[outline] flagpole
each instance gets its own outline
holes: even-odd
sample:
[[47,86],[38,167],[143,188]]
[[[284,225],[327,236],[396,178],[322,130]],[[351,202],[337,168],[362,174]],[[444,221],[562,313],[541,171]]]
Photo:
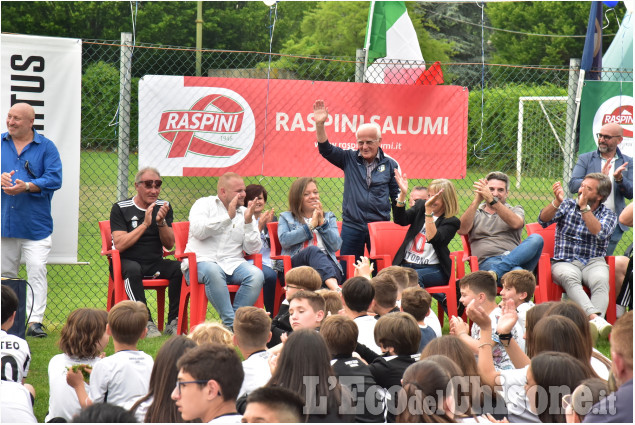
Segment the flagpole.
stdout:
[[364,69],[362,82],[366,82],[366,74],[368,63],[368,55],[370,43],[370,36],[372,29],[372,22],[374,14],[375,1],[371,1],[371,5],[369,13],[367,30],[365,46],[364,45],[365,52],[364,65]]

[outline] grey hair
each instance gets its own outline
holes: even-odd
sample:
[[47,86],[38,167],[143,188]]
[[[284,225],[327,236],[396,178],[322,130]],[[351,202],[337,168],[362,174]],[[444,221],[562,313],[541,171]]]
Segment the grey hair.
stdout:
[[494,179],[492,180],[497,180],[505,182],[506,186],[506,191],[509,191],[509,177],[505,173],[498,171],[494,171],[496,172],[491,172],[487,175],[485,179],[488,181]]
[[159,172],[156,168],[148,166],[142,168],[136,173],[135,178],[135,184],[140,182],[141,180],[140,179],[143,174],[147,172],[152,172],[158,175],[160,179],[161,176]]
[[596,180],[598,183],[598,193],[601,197],[600,203],[603,203],[608,197],[611,193],[612,189],[612,185],[610,180],[608,176],[607,176],[602,173],[590,173],[583,178],[587,179],[588,178]]
[[381,139],[382,135],[381,134],[381,130],[380,126],[376,123],[364,123],[359,125],[356,131],[356,137],[358,137],[359,132],[363,130],[365,130],[371,128],[375,130],[377,135],[377,140]]

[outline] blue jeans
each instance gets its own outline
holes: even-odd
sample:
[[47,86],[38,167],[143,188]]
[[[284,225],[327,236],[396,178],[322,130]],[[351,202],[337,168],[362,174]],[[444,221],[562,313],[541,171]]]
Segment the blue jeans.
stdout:
[[343,280],[343,276],[337,265],[332,261],[330,257],[323,252],[316,246],[309,246],[301,250],[293,256],[291,257],[292,267],[294,268],[300,266],[309,266],[315,269],[320,275],[323,282],[330,278],[335,278],[340,285]]
[[348,226],[344,223],[342,226],[341,234],[342,242],[340,250],[340,255],[355,255],[355,261],[358,261],[364,254],[364,248],[367,247],[370,253],[370,238],[368,228],[365,229],[365,231],[356,229]]
[[496,272],[499,280],[506,273],[512,270],[517,270],[524,269],[533,272],[537,266],[543,247],[543,239],[541,235],[537,234],[530,235],[515,248],[507,254],[490,257],[479,263],[479,270],[492,270]]
[[621,239],[624,232],[622,230],[619,224],[620,223],[618,223],[609,241],[609,243],[607,249],[607,256],[611,256],[614,255],[615,248],[616,248]]
[[[252,306],[257,300],[262,289],[264,281],[264,276],[262,271],[254,265],[244,262],[234,270],[233,275],[227,275],[217,263],[205,261],[207,262],[197,262],[198,272],[198,278],[199,282],[205,285],[205,292],[208,299],[219,314],[224,325],[231,328],[233,324],[235,311],[242,306]],[[233,306],[232,305],[229,292],[227,286],[229,284],[236,284],[241,286],[235,296]],[[189,269],[185,277],[189,279]]]

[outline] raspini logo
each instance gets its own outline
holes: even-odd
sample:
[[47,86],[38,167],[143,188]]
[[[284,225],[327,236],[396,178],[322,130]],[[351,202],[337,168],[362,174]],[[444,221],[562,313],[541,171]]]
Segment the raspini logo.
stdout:
[[208,164],[214,167],[226,167],[237,163],[247,155],[255,140],[255,126],[253,113],[245,100],[235,92],[230,92],[231,96],[217,93],[205,96],[194,103],[189,110],[176,110],[164,111],[161,115],[158,132],[161,137],[171,144],[167,158],[181,158],[190,153],[207,157],[214,163]]
[[633,138],[633,98],[629,96],[615,96],[605,101],[598,109],[594,117],[593,124],[593,134],[597,133],[603,125],[610,123],[615,123],[621,126],[623,130],[623,134],[624,138]]

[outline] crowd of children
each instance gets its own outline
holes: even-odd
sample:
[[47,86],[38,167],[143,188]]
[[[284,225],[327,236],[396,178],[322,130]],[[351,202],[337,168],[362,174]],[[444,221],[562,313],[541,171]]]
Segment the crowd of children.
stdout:
[[[154,359],[136,347],[147,331],[148,309],[141,302],[121,301],[108,312],[84,307],[68,315],[59,343],[61,353],[51,358],[48,369],[50,392],[46,422],[97,421],[179,422],[192,421],[224,423],[249,422],[581,422],[632,421],[632,311],[622,316],[612,328],[611,361],[593,347],[599,335],[593,333],[584,311],[572,301],[548,302],[535,305],[531,302],[536,284],[532,273],[518,269],[502,276],[501,302],[497,303],[497,283],[489,272],[476,271],[458,281],[465,317],[449,317],[449,334],[442,336],[441,323],[431,308],[432,296],[418,284],[418,276],[401,267],[388,267],[372,278],[372,267],[365,258],[357,266],[357,276],[344,281],[340,292],[320,290],[323,281],[315,270],[305,265],[291,270],[285,276],[286,297],[273,320],[263,308],[241,307],[236,312],[232,331],[217,323],[201,323],[186,336],[172,336],[162,346]],[[32,406],[36,396],[32,386],[26,383],[31,357],[27,341],[6,332],[13,324],[18,299],[11,289],[2,285],[2,330],[0,334],[2,361],[2,421],[35,422]],[[112,337],[115,353],[107,356],[102,352]]]

